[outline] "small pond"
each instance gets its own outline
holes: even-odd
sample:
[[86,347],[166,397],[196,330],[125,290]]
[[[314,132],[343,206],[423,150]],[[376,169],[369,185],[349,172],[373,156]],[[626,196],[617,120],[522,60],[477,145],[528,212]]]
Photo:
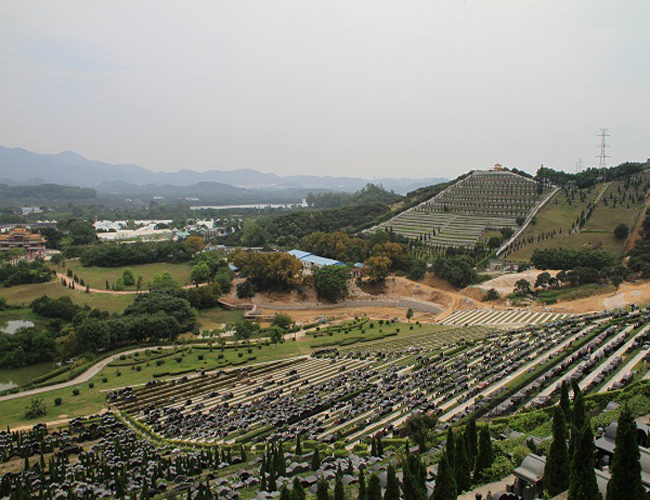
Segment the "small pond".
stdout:
[[23,328],[34,327],[35,325],[32,321],[20,320],[8,320],[0,329],[1,332],[9,334],[14,334],[18,329]]

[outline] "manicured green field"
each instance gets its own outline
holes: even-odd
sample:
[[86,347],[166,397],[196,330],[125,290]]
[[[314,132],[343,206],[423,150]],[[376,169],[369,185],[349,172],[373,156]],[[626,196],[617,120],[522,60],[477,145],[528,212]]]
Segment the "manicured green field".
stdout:
[[41,296],[46,295],[52,298],[57,298],[63,296],[69,296],[77,304],[81,306],[89,305],[90,307],[110,312],[119,312],[133,302],[134,294],[124,295],[118,295],[99,293],[92,293],[88,294],[79,288],[73,291],[68,288],[61,285],[59,281],[55,280],[48,283],[32,284],[22,285],[0,289],[0,296],[4,297],[10,305],[28,305],[35,299]]
[[[60,273],[66,274],[66,270],[70,269],[73,274],[84,280],[85,284],[93,288],[105,290],[107,280],[111,287],[122,274],[125,268],[128,267],[132,270],[136,278],[140,275],[143,277],[142,289],[147,289],[149,283],[157,273],[169,272],[176,281],[182,285],[191,285],[191,279],[190,275],[192,267],[191,264],[181,264],[159,263],[147,264],[114,268],[94,267],[84,267],[76,260],[69,260],[65,262],[65,266],[51,266]],[[127,290],[136,290],[136,285],[124,288]]]
[[123,311],[125,307],[132,303],[134,295],[115,295],[104,293],[85,293],[82,289],[72,290],[63,286],[57,281],[52,281],[48,283],[40,283],[32,285],[19,285],[0,289],[0,295],[5,298],[9,304],[16,305],[28,305],[35,299],[43,295],[46,295],[54,299],[66,295],[70,297],[74,303],[82,306],[89,305],[90,307],[99,309],[110,312],[118,312]]
[[541,241],[527,246],[508,256],[508,260],[521,261],[526,261],[530,259],[533,253],[536,248],[541,249],[562,247],[566,248],[575,249],[589,247],[611,252],[618,257],[623,249],[623,243],[615,238],[613,234],[603,233],[597,233],[581,232],[568,235],[564,235],[550,239]]

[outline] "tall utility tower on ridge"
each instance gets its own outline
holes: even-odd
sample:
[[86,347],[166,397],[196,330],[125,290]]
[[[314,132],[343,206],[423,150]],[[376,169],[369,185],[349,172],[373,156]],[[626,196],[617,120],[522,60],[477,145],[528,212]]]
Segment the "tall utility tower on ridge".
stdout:
[[600,142],[599,146],[600,152],[599,156],[597,156],[599,159],[599,169],[602,170],[603,179],[606,180],[606,170],[607,166],[606,165],[607,161],[605,160],[610,157],[606,153],[606,149],[608,146],[606,142],[606,138],[610,135],[606,133],[608,129],[599,129],[601,130],[598,136],[600,138]]

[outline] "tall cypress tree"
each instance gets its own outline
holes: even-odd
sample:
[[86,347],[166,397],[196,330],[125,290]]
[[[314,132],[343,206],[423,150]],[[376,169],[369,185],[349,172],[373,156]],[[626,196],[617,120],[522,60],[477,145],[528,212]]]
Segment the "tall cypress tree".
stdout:
[[457,488],[453,470],[450,464],[446,453],[444,453],[440,462],[439,461],[438,473],[436,479],[432,497],[432,500],[455,500],[457,497]]
[[321,462],[318,446],[315,446],[311,462],[311,469],[314,471],[318,470],[320,466]]
[[402,466],[403,472],[403,481],[402,488],[404,500],[426,500],[427,496],[426,483],[426,469],[419,456],[409,453],[407,447],[407,452],[404,458]]
[[291,500],[291,496],[290,492],[285,484],[282,488],[280,495],[279,500]]
[[570,403],[568,386],[564,380],[561,384],[560,397],[560,401],[559,405],[563,412],[565,421],[565,424],[571,421],[571,403]]
[[554,411],[553,424],[553,440],[546,462],[543,480],[544,488],[552,498],[569,488],[569,476],[570,464],[567,446],[567,440],[566,423],[564,419],[564,411],[560,406],[556,406]]
[[317,482],[317,486],[316,497],[317,500],[329,500],[329,485],[326,479],[322,475]]
[[449,463],[453,468],[455,461],[455,439],[453,431],[451,427],[449,427],[447,432],[446,441],[446,446],[445,444],[447,459]]
[[384,494],[383,500],[400,500],[400,485],[398,479],[397,479],[395,470],[392,464],[389,464],[387,472],[387,477],[386,490]]
[[373,473],[370,477],[368,482],[368,486],[366,496],[367,500],[378,500],[382,498],[381,489],[381,483],[379,477]]
[[298,455],[302,455],[303,451],[302,453],[301,435],[299,433],[296,439],[296,443],[295,454]]
[[637,425],[630,410],[626,403],[619,417],[615,442],[616,446],[610,470],[612,475],[607,488],[607,500],[644,500],[646,497],[641,478],[640,454],[637,439]]
[[358,495],[357,500],[366,500],[367,496],[366,488],[365,477],[363,470],[362,469],[359,471],[359,475],[358,484],[359,482],[358,491]]
[[598,488],[594,467],[595,447],[590,422],[585,422],[581,430],[576,433],[577,437],[575,447],[575,451],[571,461],[571,470],[568,500],[603,500]]
[[455,460],[454,469],[457,488],[458,493],[469,490],[471,487],[471,468],[467,454],[465,436],[461,434],[455,441]]
[[345,500],[345,496],[343,484],[341,478],[341,474],[337,474],[336,477],[335,481],[334,496],[334,500]]
[[473,479],[475,483],[481,480],[481,476],[483,471],[492,465],[494,457],[491,439],[490,435],[489,426],[486,425],[481,428],[479,438],[479,445]]
[[571,415],[571,434],[569,442],[569,458],[571,462],[575,453],[576,444],[579,438],[586,419],[586,412],[584,402],[584,396],[576,383],[574,386],[574,394],[573,405]]
[[467,434],[467,438],[469,443],[470,452],[468,456],[470,460],[470,464],[473,466],[475,460],[478,453],[478,437],[477,432],[476,421],[474,416],[472,416],[469,421],[465,429],[465,433]]
[[306,494],[302,485],[298,477],[295,477],[292,484],[291,500],[305,500]]

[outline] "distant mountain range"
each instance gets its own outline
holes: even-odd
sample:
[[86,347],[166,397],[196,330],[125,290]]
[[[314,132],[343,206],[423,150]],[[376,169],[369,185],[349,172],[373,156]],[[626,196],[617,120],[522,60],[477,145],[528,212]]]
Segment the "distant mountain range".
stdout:
[[[242,195],[247,191],[259,192],[273,190],[297,193],[310,190],[355,192],[369,182],[382,185],[387,189],[403,194],[423,186],[445,182],[444,178],[432,177],[419,179],[395,178],[365,179],[361,178],[300,175],[284,176],[247,169],[228,171],[213,170],[202,172],[186,169],[173,172],[155,172],[136,165],[114,164],[89,160],[74,152],[66,151],[56,154],[39,154],[20,148],[9,148],[0,146],[0,183],[8,185],[36,185],[48,183],[93,188],[101,195],[111,195],[164,196],[172,194],[185,196],[194,195],[201,198],[216,191]],[[173,187],[185,187],[179,191]]]

